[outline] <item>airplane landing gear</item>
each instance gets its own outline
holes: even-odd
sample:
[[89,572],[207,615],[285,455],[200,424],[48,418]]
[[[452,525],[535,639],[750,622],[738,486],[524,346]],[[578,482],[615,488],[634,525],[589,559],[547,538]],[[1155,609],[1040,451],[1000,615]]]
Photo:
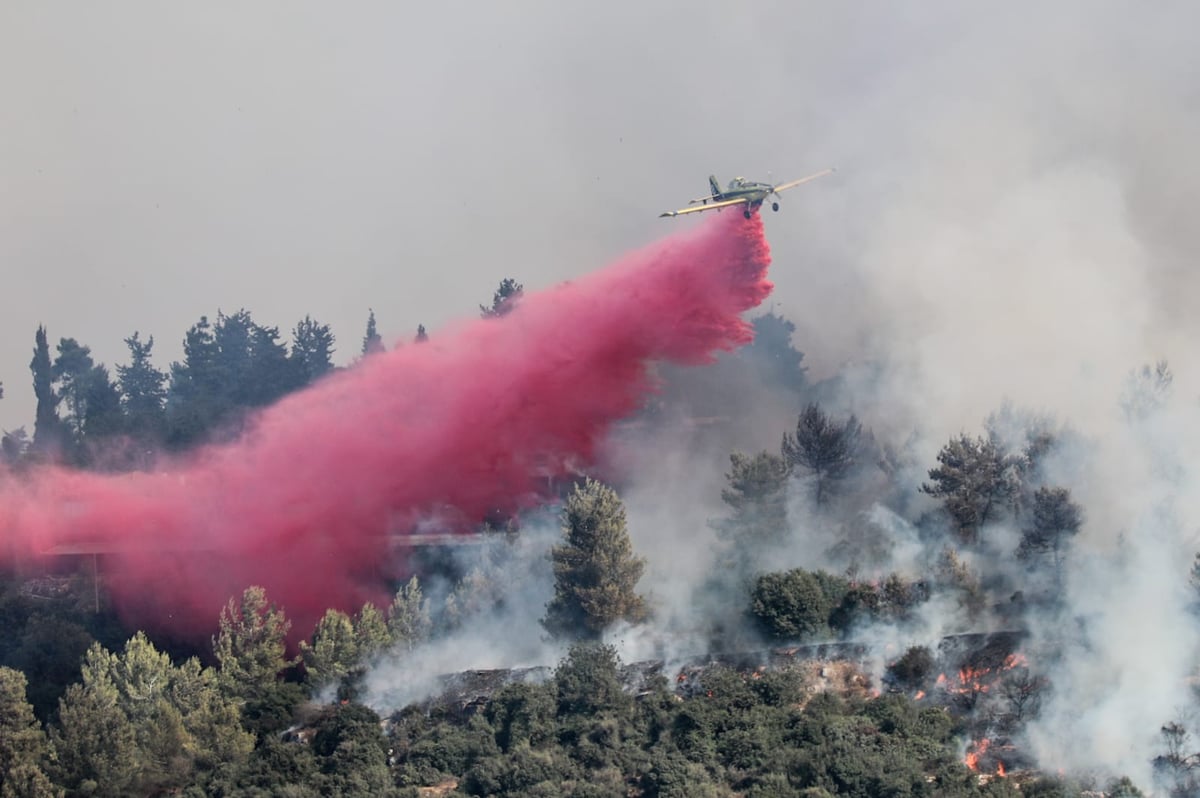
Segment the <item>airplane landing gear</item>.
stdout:
[[747,220],[751,218],[751,212],[749,209],[745,209],[747,210],[744,210],[744,216]]
[[772,205],[772,210],[776,212],[778,211],[780,206],[778,202],[773,202]]

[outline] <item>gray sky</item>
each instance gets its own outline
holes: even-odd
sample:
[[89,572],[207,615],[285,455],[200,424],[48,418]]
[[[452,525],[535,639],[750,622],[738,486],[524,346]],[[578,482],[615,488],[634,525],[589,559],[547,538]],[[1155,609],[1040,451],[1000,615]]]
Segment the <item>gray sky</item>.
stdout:
[[[1055,400],[1044,375],[1107,356],[1122,372],[1196,331],[1186,316],[1200,286],[1189,258],[1199,235],[1190,220],[1198,185],[1194,4],[1058,3],[1050,13],[1034,5],[765,3],[401,3],[9,4],[0,6],[0,254],[5,300],[0,320],[0,427],[33,426],[29,363],[36,324],[79,340],[111,367],[126,360],[123,336],[154,334],[159,367],[179,357],[183,334],[201,315],[247,307],[257,321],[289,330],[306,312],[334,327],[340,363],[357,353],[369,306],[389,341],[471,311],[508,274],[535,288],[578,275],[693,219],[659,220],[656,214],[704,191],[707,173],[784,180],[834,164],[839,173],[785,195],[783,211],[768,218],[779,307],[801,327],[798,344],[817,371],[884,351],[922,375],[955,371],[931,390],[959,403],[964,418],[1027,375],[1037,399]],[[1067,325],[1069,351],[1040,357]]]

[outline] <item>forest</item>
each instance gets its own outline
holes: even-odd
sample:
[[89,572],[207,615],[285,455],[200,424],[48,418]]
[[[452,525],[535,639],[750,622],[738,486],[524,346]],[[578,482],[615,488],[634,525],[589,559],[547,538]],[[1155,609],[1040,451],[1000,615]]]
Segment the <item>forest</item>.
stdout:
[[[697,451],[717,457],[724,483],[702,502],[721,509],[705,522],[712,553],[682,599],[674,602],[634,542],[626,499],[639,488],[615,468],[556,480],[537,511],[474,519],[477,544],[433,553],[389,584],[391,603],[328,609],[313,628],[300,628],[260,585],[231,596],[202,642],[130,628],[104,593],[104,576],[86,556],[47,564],[21,560],[5,571],[0,590],[0,796],[21,796],[804,796],[1080,796],[1193,795],[1200,787],[1200,756],[1185,715],[1164,716],[1135,783],[1127,772],[1074,772],[1038,759],[1039,741],[1055,734],[1076,673],[1068,629],[1089,623],[1068,588],[1090,512],[1075,495],[1089,443],[1066,423],[1001,401],[976,431],[946,433],[934,461],[922,462],[901,436],[878,434],[852,411],[858,383],[842,375],[810,381],[789,320],[773,311],[754,318],[754,342],[706,367],[663,366],[660,387],[633,418],[634,436],[654,440],[654,430],[686,428]],[[163,369],[153,363],[155,338],[132,332],[127,363],[109,370],[79,340],[36,329],[30,366],[37,407],[34,427],[4,433],[2,480],[14,485],[47,464],[112,475],[152,469],[160,456],[238,438],[261,409],[385,351],[373,311],[349,364],[334,366],[335,338],[329,327],[306,315],[285,337],[243,310],[200,319],[185,332],[182,360]],[[452,676],[455,647],[490,625],[530,626],[554,656],[536,679],[511,678],[468,705],[440,699],[430,679]],[[1172,369],[1164,362],[1132,366],[1123,394],[1112,398],[1131,434],[1157,435],[1160,412],[1174,400]],[[753,415],[756,392],[768,393],[786,418],[771,449],[743,450],[737,424]],[[523,286],[508,277],[477,315],[497,320],[521,305]],[[780,661],[778,653],[804,646],[827,652]],[[1191,614],[1200,601],[1200,567],[1194,567]],[[975,636],[951,657],[942,641]],[[405,347],[436,341],[420,326]],[[650,645],[628,644],[638,630],[649,630]],[[1191,687],[1180,691],[1180,707],[1196,705]]]

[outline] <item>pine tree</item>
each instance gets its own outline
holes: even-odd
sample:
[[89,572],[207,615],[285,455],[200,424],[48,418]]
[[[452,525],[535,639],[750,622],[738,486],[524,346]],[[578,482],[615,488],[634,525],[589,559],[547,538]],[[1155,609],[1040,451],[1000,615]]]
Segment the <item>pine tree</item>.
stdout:
[[52,795],[49,780],[41,769],[49,753],[47,738],[34,716],[32,708],[26,699],[27,680],[23,672],[0,666],[0,795]]
[[213,638],[214,654],[219,664],[222,684],[230,694],[245,698],[260,695],[275,684],[278,674],[293,663],[285,658],[285,639],[291,624],[282,611],[267,602],[264,588],[253,586],[244,591],[240,601],[231,598],[221,613],[219,621],[219,634]]
[[392,644],[405,650],[411,650],[428,638],[431,626],[428,602],[423,597],[418,578],[414,576],[398,590],[388,611],[387,624]]
[[328,325],[320,324],[307,315],[297,324],[292,333],[292,346],[290,358],[294,365],[299,383],[306,385],[330,372],[333,368],[332,357],[335,339]]
[[85,661],[83,682],[71,685],[59,702],[58,723],[51,733],[55,764],[55,781],[82,794],[119,797],[131,794],[139,768],[135,729],[121,708],[119,691],[106,671],[88,668]]
[[862,426],[852,414],[843,424],[836,423],[815,404],[809,404],[798,418],[795,435],[785,433],[781,447],[783,457],[790,472],[799,466],[809,469],[815,478],[815,500],[818,507],[825,505],[835,484],[846,477],[856,463]]
[[82,429],[87,412],[87,394],[88,376],[94,366],[89,347],[80,345],[74,338],[62,338],[57,346],[58,355],[54,362],[52,371],[59,394],[63,399],[69,414],[68,418],[76,434],[82,433]]
[[1062,487],[1041,487],[1034,495],[1032,522],[1024,531],[1017,555],[1026,559],[1039,555],[1049,555],[1053,569],[1056,584],[1061,591],[1063,561],[1071,538],[1077,534],[1083,523],[1083,512],[1081,507],[1072,501],[1070,491]]
[[53,385],[54,380],[53,365],[50,357],[46,327],[39,325],[35,338],[35,347],[30,366],[33,377],[33,385],[37,403],[32,447],[36,451],[54,456],[59,455],[64,444],[64,435],[66,431],[58,415],[58,406],[63,399],[55,391]]
[[419,324],[414,341],[416,343],[423,343],[428,341],[429,337],[423,324]]
[[577,485],[567,501],[562,515],[563,543],[553,548],[550,554],[555,575],[555,595],[547,607],[547,614],[541,623],[555,636],[597,639],[603,631],[617,621],[640,622],[648,616],[645,600],[634,591],[644,569],[645,561],[634,556],[626,525],[625,510],[615,490],[589,478],[583,485]]
[[485,319],[502,317],[514,310],[523,293],[523,286],[514,279],[506,277],[502,280],[494,294],[491,306],[480,305],[481,317]]
[[961,540],[968,544],[977,542],[980,529],[998,514],[1012,494],[1012,481],[1006,477],[1007,466],[1005,453],[999,443],[990,437],[971,438],[964,433],[956,438],[952,438],[936,457],[941,465],[928,471],[931,482],[921,485],[922,492],[942,499],[945,508],[955,523]]
[[342,612],[330,608],[320,620],[313,632],[311,644],[301,640],[300,653],[311,683],[318,686],[341,681],[357,664],[360,652],[354,625],[349,616]]
[[[82,666],[83,686],[73,686],[61,702],[62,733],[58,741],[59,761],[66,763],[66,782],[87,792],[87,781],[97,781],[102,790],[109,786],[101,777],[119,766],[127,789],[118,794],[163,794],[197,781],[198,772],[237,765],[249,755],[254,743],[253,736],[242,730],[237,706],[219,693],[216,674],[193,657],[177,668],[139,632],[127,642],[121,654],[110,653],[95,643],[89,650]],[[114,750],[103,750],[103,740],[96,740],[92,723],[113,734]]]
[[144,440],[159,441],[165,433],[165,415],[164,410],[167,375],[149,362],[155,339],[151,335],[144,344],[139,338],[139,333],[135,331],[132,335],[124,340],[130,351],[130,365],[116,367],[121,399],[131,432],[135,436]]
[[354,630],[361,657],[367,658],[389,647],[392,643],[392,637],[388,627],[387,622],[383,615],[373,603],[366,602],[354,620]]
[[286,346],[281,340],[278,327],[269,327],[251,323],[249,338],[249,361],[243,391],[235,393],[241,405],[252,407],[261,407],[271,404],[304,384],[303,374],[294,360],[290,359]]
[[184,360],[170,365],[170,382],[165,404],[168,442],[176,446],[185,446],[199,441],[229,413],[231,403],[224,389],[225,383],[220,366],[220,351],[215,338],[214,329],[205,315],[187,331],[183,344]]
[[786,462],[780,456],[764,451],[752,456],[737,452],[730,455],[731,470],[725,475],[729,486],[721,490],[722,500],[732,509],[732,516],[716,524],[718,535],[733,545],[736,551],[743,553],[781,542],[787,534],[786,484],[787,476]]
[[362,345],[362,353],[364,356],[384,351],[384,347],[381,336],[378,334],[377,329],[375,315],[373,309],[369,309],[369,315]]
[[797,328],[791,321],[771,311],[753,320],[754,340],[740,351],[738,355],[750,358],[770,382],[797,392],[803,391],[807,387],[806,368],[801,365],[805,355],[793,347],[791,338]]

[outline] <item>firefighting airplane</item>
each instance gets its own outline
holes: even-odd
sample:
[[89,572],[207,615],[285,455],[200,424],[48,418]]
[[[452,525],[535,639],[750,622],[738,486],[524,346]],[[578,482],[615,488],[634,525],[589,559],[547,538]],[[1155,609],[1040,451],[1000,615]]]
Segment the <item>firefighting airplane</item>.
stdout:
[[[778,196],[779,192],[792,188],[832,173],[836,170],[830,168],[797,180],[776,185],[759,182],[749,181],[742,177],[735,177],[728,185],[727,190],[722,191],[715,176],[710,175],[709,180],[712,195],[690,200],[687,208],[660,213],[660,217],[673,217],[685,214],[723,208],[738,205],[744,205],[743,215],[748,219],[754,210],[760,207],[767,198],[772,195]],[[779,201],[774,201],[771,205],[773,211],[779,211]]]

